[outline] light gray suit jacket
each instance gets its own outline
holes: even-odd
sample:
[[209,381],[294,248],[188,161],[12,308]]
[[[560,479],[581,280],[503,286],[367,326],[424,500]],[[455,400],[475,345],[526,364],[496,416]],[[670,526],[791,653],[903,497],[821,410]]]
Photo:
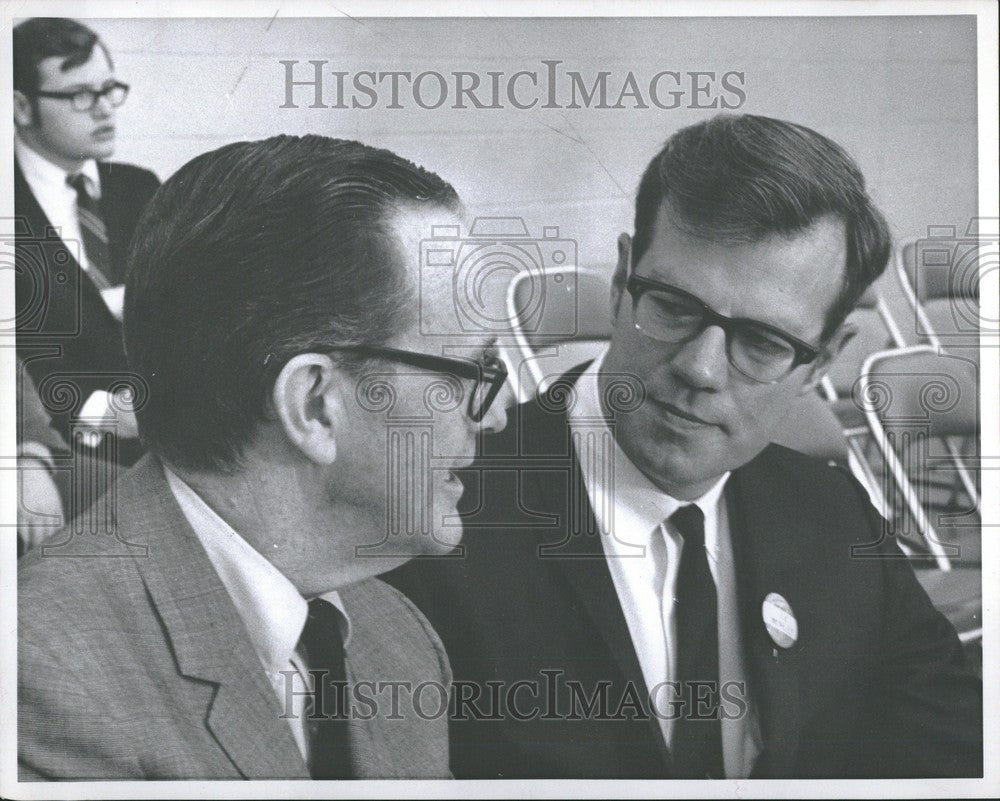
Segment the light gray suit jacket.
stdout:
[[[54,548],[29,554],[19,564],[18,699],[19,774],[21,779],[309,779],[308,771],[235,606],[170,491],[159,463],[148,456],[126,475],[106,501],[117,509],[117,535],[83,533],[55,535]],[[445,652],[429,623],[406,597],[375,578],[340,590],[353,627],[347,658],[349,686],[362,682],[435,682],[448,689],[452,677]],[[447,714],[435,714],[438,694],[425,692],[420,716],[402,691],[396,712],[384,701],[390,697],[368,688],[364,694],[380,703],[363,703],[349,725],[355,775],[366,778],[449,777]]]

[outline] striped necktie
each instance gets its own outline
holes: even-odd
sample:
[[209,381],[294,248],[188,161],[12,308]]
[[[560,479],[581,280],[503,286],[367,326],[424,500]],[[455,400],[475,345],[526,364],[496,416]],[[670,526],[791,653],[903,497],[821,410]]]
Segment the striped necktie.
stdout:
[[88,261],[88,269],[84,271],[100,290],[110,289],[113,285],[107,277],[111,266],[107,231],[100,210],[100,205],[87,191],[85,178],[82,173],[67,177],[67,182],[77,193],[77,210],[84,250]]

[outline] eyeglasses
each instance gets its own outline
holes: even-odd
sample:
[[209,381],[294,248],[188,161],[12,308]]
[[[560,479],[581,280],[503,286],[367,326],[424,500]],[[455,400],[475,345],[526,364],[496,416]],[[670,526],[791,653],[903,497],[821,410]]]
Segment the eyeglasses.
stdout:
[[731,318],[714,311],[698,298],[679,288],[630,273],[626,287],[632,298],[633,318],[636,329],[652,339],[668,343],[681,343],[694,339],[709,326],[718,326],[725,332],[727,357],[730,364],[745,376],[758,383],[776,383],[798,366],[814,361],[822,350],[767,324],[743,318]]
[[35,96],[56,99],[70,100],[73,110],[84,112],[93,109],[99,99],[106,97],[111,107],[119,107],[125,102],[129,89],[128,85],[114,80],[98,90],[87,88],[83,88],[62,92],[37,90],[31,93]]
[[332,348],[331,351],[349,352],[371,357],[387,359],[420,369],[449,374],[461,379],[471,380],[475,382],[467,407],[467,412],[472,422],[479,422],[484,418],[498,395],[508,376],[508,371],[504,362],[496,356],[487,354],[480,360],[468,358],[439,356],[385,347],[357,345]]

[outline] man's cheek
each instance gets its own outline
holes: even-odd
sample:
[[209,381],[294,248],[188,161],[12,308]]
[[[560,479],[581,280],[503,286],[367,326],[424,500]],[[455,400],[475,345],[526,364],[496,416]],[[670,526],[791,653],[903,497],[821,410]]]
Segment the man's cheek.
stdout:
[[788,423],[789,408],[793,397],[781,392],[773,392],[745,403],[742,408],[748,410],[742,421],[746,430],[760,436],[770,436],[781,426]]

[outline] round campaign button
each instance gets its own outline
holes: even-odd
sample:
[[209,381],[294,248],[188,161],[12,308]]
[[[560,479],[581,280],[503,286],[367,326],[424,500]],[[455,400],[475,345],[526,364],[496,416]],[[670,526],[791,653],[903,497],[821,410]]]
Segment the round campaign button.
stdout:
[[782,648],[790,648],[798,639],[798,624],[791,607],[784,597],[777,593],[772,592],[767,595],[762,604],[762,615],[764,623],[771,638],[775,644]]

